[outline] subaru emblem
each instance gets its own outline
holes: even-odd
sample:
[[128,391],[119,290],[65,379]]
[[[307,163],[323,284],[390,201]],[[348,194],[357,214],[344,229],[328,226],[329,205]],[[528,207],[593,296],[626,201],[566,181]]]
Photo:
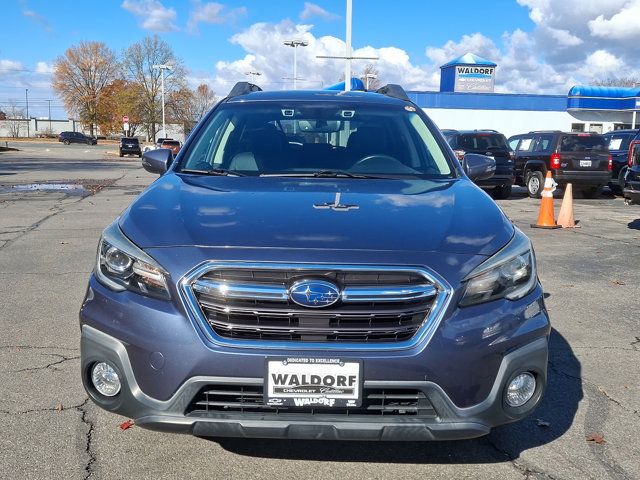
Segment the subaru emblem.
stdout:
[[326,307],[332,305],[338,301],[340,297],[340,292],[337,286],[329,282],[320,280],[302,280],[293,284],[289,290],[289,296],[292,301],[300,306],[314,308]]

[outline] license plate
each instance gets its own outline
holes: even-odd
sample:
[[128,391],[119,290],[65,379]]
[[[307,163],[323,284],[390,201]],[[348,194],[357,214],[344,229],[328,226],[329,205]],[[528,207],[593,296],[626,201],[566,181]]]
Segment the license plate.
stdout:
[[358,360],[352,360],[335,358],[293,357],[269,357],[266,361],[266,386],[264,396],[265,404],[271,406],[282,406],[315,408],[336,407],[356,407],[361,405],[362,377],[362,362]]
[[580,160],[580,167],[591,167],[592,165],[592,161],[590,160]]

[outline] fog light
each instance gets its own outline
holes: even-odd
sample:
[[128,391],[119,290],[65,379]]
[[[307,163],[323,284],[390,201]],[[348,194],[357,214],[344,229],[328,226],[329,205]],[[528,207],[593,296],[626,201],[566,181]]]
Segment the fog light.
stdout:
[[111,397],[119,393],[121,387],[121,383],[118,374],[112,366],[105,362],[98,362],[93,366],[91,376],[93,384],[97,391],[104,396]]
[[529,371],[518,375],[512,379],[507,388],[505,399],[508,405],[512,407],[520,407],[531,399],[536,389],[536,381],[534,376]]

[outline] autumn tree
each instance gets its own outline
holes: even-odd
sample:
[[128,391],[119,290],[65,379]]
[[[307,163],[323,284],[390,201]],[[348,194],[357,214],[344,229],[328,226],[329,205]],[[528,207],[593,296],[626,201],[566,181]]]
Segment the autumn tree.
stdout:
[[143,94],[143,90],[140,84],[120,79],[116,79],[105,88],[98,104],[98,124],[102,133],[110,135],[124,134],[122,120],[123,116],[129,116],[129,135],[135,136],[137,130],[142,126],[144,119],[144,107],[142,103]]
[[182,125],[183,132],[186,136],[193,128],[215,104],[217,100],[215,92],[206,84],[201,84],[196,89],[192,90],[185,87],[171,93],[168,100],[167,106],[171,120]]
[[155,35],[150,37],[145,37],[142,41],[135,43],[124,51],[122,61],[123,69],[127,80],[140,85],[142,93],[142,110],[143,122],[150,139],[155,140],[155,136],[158,130],[157,126],[161,121],[161,69],[153,69],[153,65],[171,65],[171,70],[164,70],[164,79],[165,97],[184,87],[185,70],[181,60],[176,57],[169,44]]
[[18,107],[14,101],[10,101],[7,110],[5,114],[6,124],[10,137],[16,138],[20,136],[20,133],[23,129],[26,130],[27,121],[24,109]]
[[81,42],[76,46],[72,47],[55,60],[52,87],[62,99],[68,111],[78,115],[81,121],[89,126],[90,134],[94,136],[94,128],[98,121],[98,104],[105,88],[118,77],[119,67],[115,53],[102,42]]

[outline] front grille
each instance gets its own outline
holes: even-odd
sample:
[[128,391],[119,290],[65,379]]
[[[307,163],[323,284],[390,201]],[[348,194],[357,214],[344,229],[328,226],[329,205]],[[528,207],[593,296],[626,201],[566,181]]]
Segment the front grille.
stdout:
[[[192,281],[189,287],[197,301],[199,312],[214,332],[221,337],[236,340],[311,342],[392,343],[404,341],[412,338],[430,315],[435,299],[444,290],[420,272],[412,270],[361,270],[286,268],[238,268],[212,268]],[[328,281],[340,289],[340,299],[333,305],[321,308],[312,308],[298,305],[289,298],[289,288],[298,281],[310,279]]]
[[333,415],[408,416],[423,418],[436,418],[437,414],[425,393],[419,390],[411,389],[394,389],[364,388],[362,405],[358,407],[343,408],[279,407],[265,405],[263,398],[263,387],[259,385],[209,385],[201,390],[195,397],[187,408],[186,415],[193,416],[205,416],[215,414],[228,414],[239,413],[243,414],[306,415]]

